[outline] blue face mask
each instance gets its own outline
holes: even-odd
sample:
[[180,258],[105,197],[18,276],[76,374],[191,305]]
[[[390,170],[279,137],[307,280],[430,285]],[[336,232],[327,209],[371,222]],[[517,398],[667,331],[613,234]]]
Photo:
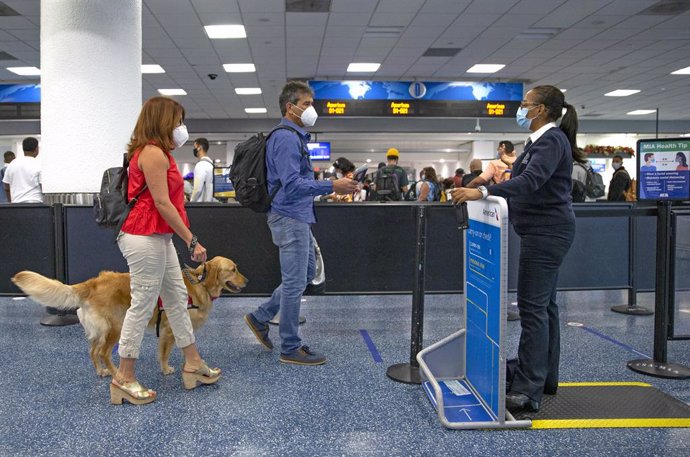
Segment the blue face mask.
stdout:
[[517,110],[516,115],[516,120],[518,125],[523,128],[529,130],[533,119],[528,119],[527,114],[531,109],[536,107],[535,105],[531,108],[525,108],[521,107]]

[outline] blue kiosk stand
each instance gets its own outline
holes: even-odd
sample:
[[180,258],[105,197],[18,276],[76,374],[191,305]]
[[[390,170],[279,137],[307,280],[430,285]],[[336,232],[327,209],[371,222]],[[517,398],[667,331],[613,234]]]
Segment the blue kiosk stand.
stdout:
[[465,254],[465,285],[464,328],[419,352],[417,356],[422,377],[422,386],[436,409],[442,426],[452,429],[507,428],[525,428],[531,426],[531,420],[516,420],[505,408],[506,377],[505,330],[507,315],[507,261],[508,239],[508,212],[505,200],[496,196],[487,199],[468,203],[469,228],[464,232],[463,243]]

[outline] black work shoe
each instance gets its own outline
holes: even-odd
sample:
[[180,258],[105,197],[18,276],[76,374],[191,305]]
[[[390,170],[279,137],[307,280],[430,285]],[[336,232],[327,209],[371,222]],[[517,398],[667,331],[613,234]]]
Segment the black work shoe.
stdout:
[[540,407],[540,403],[529,398],[527,395],[519,393],[514,392],[510,392],[506,394],[505,402],[506,404],[506,409],[512,413],[521,412],[534,412],[539,411]]
[[244,316],[244,320],[248,326],[254,334],[259,343],[263,345],[267,350],[272,350],[274,346],[268,336],[269,330],[269,326],[258,322],[251,313]]
[[311,351],[307,346],[303,346],[298,349],[288,354],[281,354],[279,359],[281,363],[286,363],[312,366],[324,364],[326,362],[326,358],[324,355]]

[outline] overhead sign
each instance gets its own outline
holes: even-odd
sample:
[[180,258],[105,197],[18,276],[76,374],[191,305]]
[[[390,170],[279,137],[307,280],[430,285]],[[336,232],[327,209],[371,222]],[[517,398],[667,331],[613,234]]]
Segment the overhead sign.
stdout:
[[10,103],[14,104],[19,103],[40,103],[41,97],[40,84],[0,84],[0,103]]
[[310,81],[309,85],[314,91],[314,105],[319,115],[337,117],[513,117],[521,102],[524,88],[522,83],[457,82],[425,82],[377,81]]
[[690,200],[690,169],[688,165],[690,161],[690,138],[671,138],[668,139],[638,140],[637,145],[638,186],[638,200]]

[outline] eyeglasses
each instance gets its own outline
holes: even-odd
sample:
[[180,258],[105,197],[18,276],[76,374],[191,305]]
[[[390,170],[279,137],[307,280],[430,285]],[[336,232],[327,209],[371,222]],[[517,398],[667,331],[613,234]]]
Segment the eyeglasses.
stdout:
[[531,107],[538,106],[541,104],[539,103],[531,103],[524,101],[522,101],[520,105],[520,108],[526,108]]

